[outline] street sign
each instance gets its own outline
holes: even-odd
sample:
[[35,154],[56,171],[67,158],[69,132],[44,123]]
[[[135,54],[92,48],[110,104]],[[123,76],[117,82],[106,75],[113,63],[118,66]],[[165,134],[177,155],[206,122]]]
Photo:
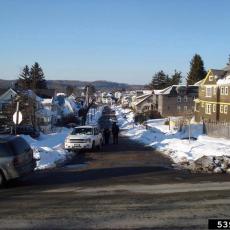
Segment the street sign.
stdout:
[[16,111],[13,115],[13,121],[16,125],[21,123],[22,121],[22,113],[20,111]]

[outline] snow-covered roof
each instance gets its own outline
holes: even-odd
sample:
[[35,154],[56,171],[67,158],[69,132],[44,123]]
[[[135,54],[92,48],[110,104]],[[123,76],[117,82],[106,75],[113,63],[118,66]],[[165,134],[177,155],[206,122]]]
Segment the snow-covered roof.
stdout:
[[203,79],[199,81],[194,84],[196,86],[200,86],[202,82],[204,79]]
[[171,85],[173,86],[170,86],[164,89],[158,90],[154,90],[154,94],[159,95],[166,95],[170,94],[170,93],[172,89],[175,85]]
[[141,99],[146,97],[147,96],[152,95],[152,90],[150,93],[141,95],[135,98],[137,99]]
[[42,100],[42,104],[45,104],[43,105],[48,104],[52,104],[52,100],[54,99],[46,98]]
[[230,84],[230,66],[225,67],[223,70],[210,69],[212,70],[209,70],[213,73],[217,81],[217,85],[225,85]]
[[154,95],[151,94],[147,94],[149,95],[145,95],[145,97],[140,101],[135,103],[136,106],[140,104],[152,96]]
[[66,96],[66,94],[64,93],[57,93],[56,96]]
[[12,97],[10,96],[13,96],[14,97],[18,94],[11,88],[9,89],[4,93],[1,95],[0,96],[0,100],[4,100]]
[[198,88],[198,85],[173,85],[171,86],[170,86],[164,89],[158,90],[154,90],[154,94],[157,95],[168,95],[170,94],[172,90],[176,88],[176,89],[181,88],[188,88],[189,91],[189,89]]

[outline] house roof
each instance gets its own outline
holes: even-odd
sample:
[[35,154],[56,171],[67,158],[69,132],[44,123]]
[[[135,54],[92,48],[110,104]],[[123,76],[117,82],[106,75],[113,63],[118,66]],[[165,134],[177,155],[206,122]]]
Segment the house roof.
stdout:
[[140,104],[152,96],[154,95],[151,94],[145,95],[145,98],[144,98],[140,101],[134,104],[136,105],[136,106]]
[[16,92],[11,88],[6,91],[1,95],[0,96],[0,100],[2,100],[6,97],[8,96],[6,95],[12,94],[10,95],[16,96],[17,94],[17,92]]
[[137,97],[135,98],[137,99],[141,99],[146,97],[147,96],[152,95],[152,93],[147,93],[149,94],[144,94]]
[[154,94],[159,95],[164,95],[177,94],[179,90],[179,89],[183,89],[186,90],[187,93],[197,93],[198,91],[198,85],[173,85],[171,86],[170,86],[164,89],[160,90],[154,90]]
[[224,69],[220,70],[214,69],[210,69],[210,70],[214,75],[217,81],[217,85],[230,84],[230,66],[226,66]]
[[211,72],[216,76],[219,78],[223,77],[225,75],[226,71],[225,70],[211,69]]

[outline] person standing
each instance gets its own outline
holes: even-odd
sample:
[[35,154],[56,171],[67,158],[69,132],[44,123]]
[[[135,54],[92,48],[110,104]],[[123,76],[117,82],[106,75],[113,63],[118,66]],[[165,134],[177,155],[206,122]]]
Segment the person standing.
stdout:
[[119,127],[116,123],[115,121],[112,126],[113,141],[113,144],[118,144],[118,139],[119,131]]
[[105,130],[104,128],[103,134],[104,138],[104,142],[105,144],[109,144],[110,135],[110,131],[107,127]]

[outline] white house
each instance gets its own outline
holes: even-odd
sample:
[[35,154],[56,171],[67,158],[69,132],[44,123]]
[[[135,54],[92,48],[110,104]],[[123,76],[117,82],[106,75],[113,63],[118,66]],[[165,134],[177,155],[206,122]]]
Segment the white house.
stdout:
[[12,101],[17,95],[17,94],[14,90],[10,88],[11,89],[9,89],[4,93],[1,95],[0,96],[0,112],[4,107],[5,106],[12,102]]

